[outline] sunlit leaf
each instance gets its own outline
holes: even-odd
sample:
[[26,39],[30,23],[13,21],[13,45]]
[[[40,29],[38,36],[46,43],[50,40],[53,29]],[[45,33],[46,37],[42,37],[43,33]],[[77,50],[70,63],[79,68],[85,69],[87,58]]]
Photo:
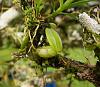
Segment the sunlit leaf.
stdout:
[[60,6],[64,5],[63,4],[63,0],[59,0]]
[[46,28],[45,33],[46,31],[46,36],[49,43],[56,52],[58,52],[62,50],[62,42],[57,32],[56,31],[52,29]]

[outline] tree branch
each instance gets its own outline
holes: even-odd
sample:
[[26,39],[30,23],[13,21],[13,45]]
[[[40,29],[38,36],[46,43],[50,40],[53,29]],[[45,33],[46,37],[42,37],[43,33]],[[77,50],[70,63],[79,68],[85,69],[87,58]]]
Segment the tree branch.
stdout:
[[[65,71],[69,73],[74,73],[76,78],[83,80],[87,80],[93,83],[95,83],[93,84],[97,87],[100,87],[100,80],[99,76],[100,78],[100,74],[97,73],[99,72],[97,67],[100,67],[100,63],[99,65],[98,62],[96,66],[86,64],[76,61],[70,59],[65,57],[61,57],[60,55],[60,58],[56,59],[58,58],[54,59],[47,60],[49,61],[49,65],[55,67],[59,67],[57,68],[62,67],[63,67],[67,70]],[[50,62],[54,61],[53,64]]]

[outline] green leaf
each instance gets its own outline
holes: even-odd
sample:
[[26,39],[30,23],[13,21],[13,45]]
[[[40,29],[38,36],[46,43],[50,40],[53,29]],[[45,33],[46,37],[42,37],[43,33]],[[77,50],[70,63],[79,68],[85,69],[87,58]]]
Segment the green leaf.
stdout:
[[83,6],[81,5],[88,3],[86,2],[95,1],[93,0],[80,0],[71,4],[71,7],[78,6]]
[[59,0],[60,6],[60,8],[63,4],[63,0]]
[[44,46],[42,47],[41,47],[36,50],[39,56],[45,58],[51,58],[57,55],[56,51],[50,46]]
[[56,28],[57,27],[55,23],[49,23],[51,28],[55,30]]
[[60,52],[62,49],[62,42],[57,32],[54,30],[50,28],[46,28],[46,31],[45,29],[47,39],[50,45],[56,52]]
[[34,5],[36,13],[36,17],[42,9],[43,7],[42,3],[44,2],[41,0],[34,0]]
[[0,64],[2,64],[13,59],[11,56],[12,52],[17,51],[17,49],[11,48],[8,48],[4,49],[0,49]]
[[62,6],[58,8],[55,12],[54,12],[48,17],[55,17],[56,16],[66,9],[68,9],[71,5],[73,1],[74,0],[66,0]]
[[9,81],[11,80],[9,80],[5,81],[1,81],[0,83],[0,87],[18,87],[16,86],[15,85],[13,80]]
[[30,35],[26,34],[23,39],[22,43],[21,44],[21,49],[24,49],[27,45],[29,41],[29,36]]
[[94,55],[96,54],[94,52],[83,48],[70,48],[66,50],[66,53],[70,55],[67,55],[67,57],[72,59],[73,60],[79,61],[83,63],[90,63],[91,65],[95,65],[97,60],[97,59]]

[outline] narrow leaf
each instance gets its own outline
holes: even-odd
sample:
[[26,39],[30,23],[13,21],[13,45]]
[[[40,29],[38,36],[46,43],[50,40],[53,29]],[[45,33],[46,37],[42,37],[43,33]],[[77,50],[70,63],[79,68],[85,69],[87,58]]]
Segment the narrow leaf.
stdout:
[[63,4],[63,0],[59,0],[60,6],[60,8]]
[[21,49],[24,49],[27,45],[29,41],[29,37],[28,34],[26,34],[23,39],[22,43],[21,44]]
[[83,6],[81,5],[88,3],[86,2],[95,1],[93,0],[83,0],[81,1],[82,0],[75,2],[71,4],[71,7],[78,6]]

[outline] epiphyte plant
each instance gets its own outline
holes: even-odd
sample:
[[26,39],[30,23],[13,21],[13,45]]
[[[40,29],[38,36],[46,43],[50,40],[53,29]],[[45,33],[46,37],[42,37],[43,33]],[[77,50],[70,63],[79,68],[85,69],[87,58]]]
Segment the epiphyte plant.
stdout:
[[57,32],[51,28],[46,28],[45,31],[47,39],[49,43],[49,46],[43,46],[39,48],[36,49],[37,52],[40,57],[47,58],[51,58],[55,56],[60,52],[62,51],[62,42]]
[[[21,4],[23,12],[24,12],[25,18],[25,23],[26,31],[29,31],[28,35],[25,35],[25,39],[24,37],[22,44],[21,49],[25,49],[26,50],[25,48],[29,49],[28,53],[30,52],[31,54],[31,51],[30,51],[32,48],[36,50],[36,51],[40,57],[49,58],[50,58],[60,53],[62,49],[62,42],[59,36],[55,30],[53,29],[55,29],[55,25],[51,23],[51,20],[59,14],[66,9],[70,8],[72,3],[75,5],[74,0],[65,0],[67,1],[62,0],[58,0],[60,4],[60,6],[56,9],[54,8],[53,13],[51,9],[51,13],[49,13],[47,14],[49,15],[43,14],[47,12],[43,12],[45,8],[45,4],[44,2],[46,1],[42,2],[42,0],[38,1],[40,0],[33,0],[33,2],[27,2],[27,0],[21,0]],[[45,35],[46,33],[46,37],[49,44],[49,46],[43,46],[46,44],[45,41]],[[49,28],[46,28],[49,26],[45,25],[48,21],[48,25],[49,24],[53,26]],[[43,36],[43,39],[42,38],[41,43],[39,46],[38,44],[40,41],[40,37]],[[45,29],[45,33],[44,35],[44,31]],[[30,3],[32,4],[27,4]],[[43,41],[43,44],[42,42]],[[33,52],[32,53],[33,55]]]

